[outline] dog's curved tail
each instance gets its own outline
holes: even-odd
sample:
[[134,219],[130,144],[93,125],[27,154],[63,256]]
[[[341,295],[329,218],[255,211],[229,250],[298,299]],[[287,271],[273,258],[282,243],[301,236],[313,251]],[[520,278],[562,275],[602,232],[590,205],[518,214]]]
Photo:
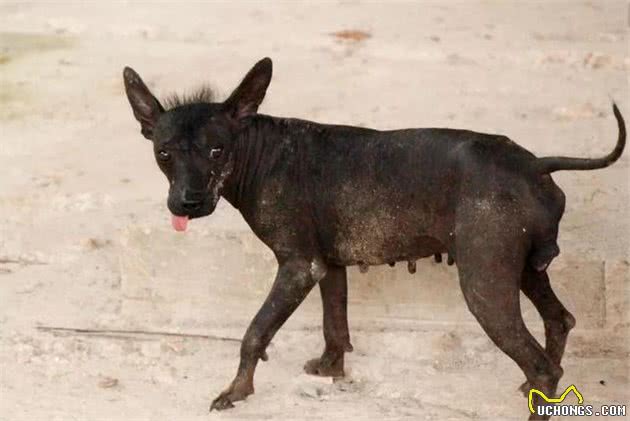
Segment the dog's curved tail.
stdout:
[[600,158],[584,158],[562,157],[545,157],[537,159],[534,163],[534,170],[541,174],[547,174],[555,171],[564,170],[593,170],[607,167],[617,161],[622,154],[626,143],[626,129],[624,120],[616,104],[613,101],[613,112],[618,124],[618,139],[615,147],[612,152],[605,156]]

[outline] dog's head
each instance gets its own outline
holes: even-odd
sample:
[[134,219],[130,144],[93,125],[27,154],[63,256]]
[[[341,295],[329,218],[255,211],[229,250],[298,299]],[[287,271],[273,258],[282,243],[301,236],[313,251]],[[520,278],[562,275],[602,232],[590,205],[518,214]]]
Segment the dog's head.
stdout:
[[214,211],[224,184],[234,169],[233,145],[238,132],[246,125],[248,118],[255,114],[264,97],[272,76],[272,61],[265,57],[251,69],[225,102],[213,102],[210,90],[204,89],[183,100],[176,97],[166,100],[164,107],[150,91],[140,77],[133,69],[126,67],[123,72],[126,93],[135,117],[141,125],[141,133],[152,142],[155,158],[159,167],[169,181],[168,207],[172,214],[173,227],[177,230],[185,231],[188,219],[209,215]]

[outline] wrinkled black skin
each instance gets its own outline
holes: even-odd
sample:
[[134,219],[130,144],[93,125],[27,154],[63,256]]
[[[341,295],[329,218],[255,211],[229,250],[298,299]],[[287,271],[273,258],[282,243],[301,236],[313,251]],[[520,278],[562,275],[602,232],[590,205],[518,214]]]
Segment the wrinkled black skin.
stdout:
[[[526,374],[525,393],[533,386],[552,397],[563,371],[560,365],[568,333],[576,321],[552,292],[545,268],[559,252],[557,244],[558,224],[565,208],[565,196],[549,175],[536,169],[537,157],[505,137],[451,129],[415,129],[383,131],[267,116],[256,113],[271,78],[271,61],[265,58],[255,66],[225,103],[193,103],[165,111],[131,68],[124,71],[128,97],[145,136],[153,141],[155,152],[169,151],[170,162],[158,164],[171,183],[168,205],[172,213],[197,218],[211,213],[221,195],[239,210],[255,234],[275,253],[279,266],[274,286],[243,337],[239,369],[231,385],[212,402],[211,409],[226,409],[253,392],[253,373],[272,337],[318,282],[323,300],[325,349],[321,357],[307,362],[304,369],[311,374],[343,376],[344,353],[352,350],[348,332],[346,266],[375,265],[416,259],[446,253],[457,262],[461,285],[468,307],[495,344],[516,362]],[[543,317],[546,330],[546,348],[541,347],[525,327],[519,308],[519,289],[527,295]],[[220,158],[209,158],[212,148],[223,148]],[[192,199],[198,206],[191,210],[184,205]]]

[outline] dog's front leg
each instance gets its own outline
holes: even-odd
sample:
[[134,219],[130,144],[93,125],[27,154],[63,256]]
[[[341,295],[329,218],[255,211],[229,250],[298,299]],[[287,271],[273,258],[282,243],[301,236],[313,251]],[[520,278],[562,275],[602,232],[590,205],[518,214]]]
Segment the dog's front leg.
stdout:
[[293,258],[281,263],[272,288],[265,301],[248,328],[242,342],[240,354],[240,364],[235,378],[227,389],[222,392],[211,404],[210,410],[216,409],[220,410],[233,407],[233,402],[243,400],[249,395],[254,393],[253,380],[254,372],[259,359],[263,358],[267,346],[277,331],[305,298],[313,287],[318,281],[317,277],[312,273],[310,260],[301,258]]
[[325,341],[325,349],[320,358],[312,359],[306,362],[304,369],[308,374],[337,377],[344,376],[344,353],[352,351],[353,347],[350,342],[347,314],[347,279],[345,267],[329,265],[326,275],[319,283],[323,307],[323,330]]

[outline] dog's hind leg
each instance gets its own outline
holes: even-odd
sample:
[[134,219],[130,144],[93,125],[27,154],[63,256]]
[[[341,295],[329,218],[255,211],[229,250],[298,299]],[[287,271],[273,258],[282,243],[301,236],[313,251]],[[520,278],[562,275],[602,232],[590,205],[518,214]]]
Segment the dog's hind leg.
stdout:
[[[478,216],[473,226],[459,229],[457,233],[456,249],[461,287],[468,307],[493,342],[521,368],[531,385],[549,396],[554,396],[558,382],[563,373],[562,369],[547,353],[526,328],[520,311],[520,283],[526,257],[526,240],[519,234],[520,228],[510,228],[510,222],[500,220],[496,216],[485,224]],[[549,418],[532,414],[530,420],[544,420]],[[534,401],[535,408],[542,403],[538,395]]]
[[558,299],[551,287],[549,278],[547,272],[536,272],[530,269],[526,269],[523,274],[521,285],[521,289],[534,305],[544,321],[546,341],[546,351],[554,362],[559,365],[563,356],[569,331],[574,327],[576,322],[573,316]]
[[344,353],[352,351],[352,346],[350,342],[347,314],[347,280],[345,267],[329,265],[326,276],[319,283],[323,308],[323,330],[325,342],[325,349],[320,358],[312,359],[306,362],[304,369],[307,373],[315,375],[339,377],[344,375]]
[[[544,322],[546,342],[545,348],[547,353],[555,364],[560,365],[564,352],[569,331],[574,327],[576,322],[574,317],[564,306],[559,300],[551,287],[548,275],[545,271],[538,272],[526,267],[523,273],[521,284],[521,289],[534,305],[541,316]],[[527,394],[531,388],[526,381],[521,387],[522,391]]]

